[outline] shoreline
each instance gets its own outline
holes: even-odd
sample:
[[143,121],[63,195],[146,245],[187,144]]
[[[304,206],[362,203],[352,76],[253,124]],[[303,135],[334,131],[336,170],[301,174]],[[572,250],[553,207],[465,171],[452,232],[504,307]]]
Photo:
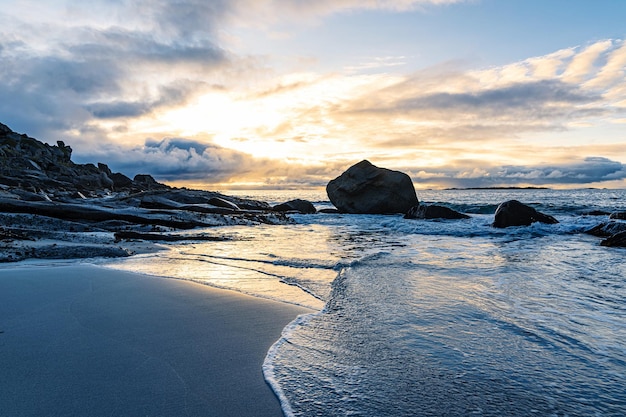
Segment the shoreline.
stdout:
[[278,399],[263,377],[262,366],[269,349],[281,336],[282,330],[299,315],[311,310],[187,281],[149,276],[82,263],[71,264],[50,262],[49,267],[14,263],[0,267],[0,363],[4,376],[0,381],[0,401],[6,414],[14,416],[47,415],[133,416],[140,415],[178,416],[283,416]]

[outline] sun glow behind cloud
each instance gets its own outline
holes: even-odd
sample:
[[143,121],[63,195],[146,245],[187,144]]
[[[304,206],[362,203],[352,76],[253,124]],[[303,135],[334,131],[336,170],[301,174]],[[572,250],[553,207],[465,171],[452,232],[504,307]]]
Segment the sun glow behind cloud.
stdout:
[[[97,2],[88,8],[82,1],[48,1],[25,21],[21,2],[9,2],[0,13],[9,13],[9,28],[0,33],[0,74],[6,82],[0,86],[0,96],[13,98],[0,103],[1,121],[43,140],[65,139],[87,163],[97,158],[131,174],[143,171],[176,184],[282,187],[320,186],[352,164],[366,158],[379,165],[410,172],[419,187],[522,185],[576,186],[606,182],[625,186],[626,137],[623,128],[626,117],[626,42],[619,39],[604,39],[577,46],[566,45],[549,52],[497,66],[456,60],[410,70],[410,53],[360,56],[329,71],[313,64],[324,57],[238,52],[237,26],[264,34],[283,28],[278,10],[290,17],[292,32],[300,22],[311,30],[324,30],[324,19],[344,14],[346,19],[362,10],[402,15],[408,11],[442,7],[452,10],[457,1],[328,1],[305,3],[282,0],[220,2],[216,0]],[[328,50],[350,46],[339,37]]]
[[298,73],[272,80],[261,89],[231,92],[211,92],[184,106],[168,110],[158,117],[162,129],[166,128],[184,137],[193,137],[204,134],[210,136],[213,142],[221,146],[247,153],[260,158],[271,158],[301,163],[315,163],[350,151],[351,136],[350,129],[333,112],[344,103],[359,94],[363,89],[380,88],[398,81],[393,77],[369,76],[347,76],[340,74],[321,75],[308,73]]

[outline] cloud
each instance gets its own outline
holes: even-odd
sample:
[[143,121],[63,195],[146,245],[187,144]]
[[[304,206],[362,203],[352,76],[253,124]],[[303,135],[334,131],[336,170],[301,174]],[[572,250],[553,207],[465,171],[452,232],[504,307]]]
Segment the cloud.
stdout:
[[465,112],[470,111],[480,112],[485,109],[502,113],[512,109],[523,108],[543,108],[547,105],[556,104],[578,104],[596,101],[601,97],[580,91],[576,86],[565,84],[556,80],[545,80],[522,83],[516,83],[508,86],[483,90],[478,92],[464,93],[439,93],[413,98],[405,98],[395,103],[395,109],[406,111],[431,109],[436,111],[440,110],[449,111],[461,110]]
[[556,77],[561,70],[565,63],[566,60],[575,54],[575,50],[568,48],[547,55],[528,59],[527,62],[532,66],[533,76],[539,79],[552,79]]
[[[379,10],[397,12],[421,10],[429,6],[439,6],[466,2],[469,0],[323,0],[309,1],[287,0],[241,0],[232,2],[237,15],[241,16],[247,21],[243,24],[254,26],[261,26],[278,21],[309,20],[316,19],[335,14],[361,10]],[[252,15],[258,19],[251,19]]]
[[402,56],[385,56],[383,57],[377,57],[367,58],[364,62],[354,65],[345,67],[344,69],[349,72],[361,72],[368,71],[379,70],[392,67],[398,67],[402,66],[406,64],[406,57]]
[[[285,59],[272,68],[271,57],[240,56],[226,47],[225,39],[236,25],[278,28],[358,10],[407,11],[458,2],[454,0],[327,0],[313,1],[275,0],[53,0],[27,11],[21,2],[11,2],[0,10],[4,27],[0,31],[0,120],[16,130],[49,140],[63,139],[74,147],[76,157],[97,158],[126,173],[152,173],[162,180],[219,182],[251,179],[277,186],[323,184],[358,159],[379,159],[391,168],[409,167],[420,178],[463,184],[504,182],[563,183],[621,179],[624,139],[616,134],[615,124],[626,120],[626,41],[606,40],[566,48],[505,65],[470,69],[467,62],[451,61],[411,73],[387,72],[409,60],[399,50],[397,56],[364,57],[333,72],[313,72],[311,64],[300,72],[281,73]],[[612,160],[583,159],[587,155],[609,156]],[[536,165],[539,157],[560,163]],[[586,129],[594,134],[593,143],[584,136]],[[579,162],[563,163],[563,154]]]
[[131,117],[137,117],[153,111],[161,107],[169,107],[184,104],[198,87],[205,87],[201,82],[189,82],[184,84],[180,83],[160,86],[154,98],[144,96],[143,100],[127,101],[118,100],[89,103],[85,103],[85,109],[91,113],[96,119],[105,119]]
[[171,36],[176,38],[191,39],[197,38],[197,36],[203,37],[208,33],[214,33],[216,23],[227,13],[231,6],[229,0],[137,0],[130,3],[137,13],[150,16],[152,22],[158,25],[158,29]]
[[104,30],[82,30],[76,32],[83,32],[81,39],[62,45],[67,55],[69,60],[85,63],[104,64],[108,67],[119,68],[126,75],[147,70],[151,73],[149,65],[159,67],[164,66],[181,68],[202,65],[213,66],[227,59],[226,54],[211,39],[158,39],[158,34],[133,31],[116,28]]
[[130,148],[122,146],[109,146],[98,149],[89,157],[95,157],[109,162],[111,169],[125,173],[130,176],[140,173],[149,173],[160,180],[166,181],[183,180],[200,180],[216,183],[227,180],[236,174],[255,169],[266,162],[257,160],[250,155],[217,146],[183,138],[169,138],[158,141],[150,139],[145,141],[144,145]]
[[591,73],[595,63],[601,55],[604,52],[612,46],[612,43],[609,39],[591,44],[585,48],[573,58],[562,75],[562,81],[572,83],[583,81]]
[[608,55],[606,63],[600,70],[595,78],[586,83],[589,88],[600,88],[609,86],[615,82],[623,82],[626,75],[626,42],[622,42],[620,46],[612,50]]
[[[162,140],[146,140],[143,146],[130,148],[119,146],[102,148],[95,153],[103,161],[114,161],[108,165],[115,171],[120,171],[132,176],[138,173],[152,173],[158,180],[176,183],[185,182],[208,186],[222,185],[228,183],[246,183],[257,188],[293,188],[322,187],[348,167],[344,161],[337,161],[315,165],[292,164],[285,161],[254,157],[245,153],[185,138],[169,138]],[[446,165],[434,167],[405,166],[396,168],[409,174],[417,186],[458,187],[528,186],[544,186],[590,184],[612,181],[622,181],[626,179],[626,167],[623,163],[602,157],[588,157],[559,164],[482,166],[483,161],[455,159]]]
[[257,158],[251,155],[200,141],[184,138],[167,138],[162,140],[147,139],[142,146],[130,147],[120,146],[103,146],[93,151],[88,160],[83,157],[75,158],[79,163],[93,162],[93,158],[102,161],[110,161],[108,165],[114,171],[119,171],[131,177],[139,173],[151,173],[157,180],[173,183],[192,183],[198,186],[210,187],[221,186],[226,183],[233,182],[238,183],[245,182],[250,186],[266,188],[280,188],[324,186],[332,172],[341,167],[330,164],[314,165],[291,164],[280,160],[272,160],[265,158]]
[[[448,63],[403,76],[361,77],[362,81],[350,97],[333,102],[329,100],[316,107],[308,109],[307,115],[319,114],[315,122],[317,126],[329,126],[329,131],[356,149],[362,149],[367,145],[372,154],[379,155],[393,150],[397,154],[401,151],[406,159],[415,154],[425,158],[451,158],[446,153],[480,153],[484,159],[516,159],[524,163],[537,158],[532,149],[545,143],[547,137],[560,135],[558,144],[571,142],[566,151],[573,156],[581,156],[583,144],[567,138],[568,131],[580,138],[582,129],[589,129],[589,134],[595,135],[599,127],[625,117],[619,103],[626,102],[624,82],[603,90],[565,81],[575,74],[583,79],[592,79],[610,63],[614,55],[623,48],[624,42],[600,41],[588,47],[577,47],[507,65],[483,70],[467,70],[457,63]],[[594,146],[599,147],[616,139],[608,137],[596,139]],[[342,126],[342,130],[332,129],[332,123]],[[517,76],[511,76],[511,69],[519,70]],[[525,138],[525,146],[515,146]],[[546,69],[537,72],[537,65]],[[546,78],[547,74],[553,72],[554,76]]]
[[425,183],[439,186],[464,188],[475,187],[516,186],[533,186],[591,184],[626,179],[626,165],[603,157],[587,157],[583,159],[563,164],[550,164],[527,166],[520,166],[512,165],[477,168],[470,166],[456,168],[444,167],[425,169],[406,168],[406,172],[412,177],[416,184]]
[[[53,7],[48,3],[41,4],[44,10],[32,15],[17,8],[3,11],[14,15],[2,21],[10,22],[0,34],[0,76],[3,80],[0,95],[4,98],[0,104],[0,115],[18,129],[36,133],[40,131],[58,132],[71,129],[82,129],[100,118],[136,117],[149,114],[157,109],[177,105],[223,81],[224,75],[217,73],[232,64],[232,56],[218,45],[216,23],[229,6],[221,0],[172,0],[117,2],[95,1],[87,7],[81,2],[67,0],[62,2],[66,7]],[[29,16],[29,21],[21,20],[22,16]],[[94,11],[106,17],[101,19]]]

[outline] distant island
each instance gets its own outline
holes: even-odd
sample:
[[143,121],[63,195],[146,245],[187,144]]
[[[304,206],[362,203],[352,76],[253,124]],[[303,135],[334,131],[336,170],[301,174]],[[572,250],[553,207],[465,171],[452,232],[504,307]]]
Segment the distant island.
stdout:
[[453,187],[455,188],[447,188],[444,190],[532,190],[551,189],[548,187],[543,187],[529,186],[525,187],[507,186],[500,187],[475,187],[459,188]]

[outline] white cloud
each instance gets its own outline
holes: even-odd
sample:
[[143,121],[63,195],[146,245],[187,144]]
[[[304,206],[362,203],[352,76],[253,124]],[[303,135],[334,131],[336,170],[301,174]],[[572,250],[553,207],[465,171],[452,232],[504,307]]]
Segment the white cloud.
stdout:
[[306,19],[315,19],[334,14],[359,10],[369,10],[404,11],[417,10],[429,6],[439,6],[465,2],[469,0],[322,0],[310,1],[288,0],[237,0],[232,3],[234,7],[234,13],[238,16],[238,23],[253,26],[261,26],[281,20]]
[[592,72],[595,63],[601,55],[612,46],[612,41],[608,40],[596,42],[588,46],[583,50],[575,55],[567,67],[562,76],[563,81],[570,83],[580,82],[588,77]]
[[588,88],[600,88],[607,87],[617,81],[621,81],[623,82],[626,76],[626,42],[620,42],[620,46],[612,50],[608,56],[606,63],[600,70],[594,78],[585,84]]
[[606,181],[621,181],[626,179],[626,166],[621,163],[604,158],[596,157],[581,158],[557,165],[545,164],[530,166],[497,166],[480,169],[470,168],[453,168],[443,167],[435,168],[431,171],[421,171],[410,175],[417,184],[427,184],[431,186],[460,187],[525,186],[529,185],[542,186],[581,184],[594,184]]
[[553,79],[559,74],[567,59],[572,57],[575,53],[574,49],[568,48],[541,57],[531,58],[526,61],[531,65],[533,77],[541,79]]
[[[623,170],[605,161],[586,161],[575,166],[543,166],[523,170],[524,165],[533,165],[551,134],[562,131],[560,155],[580,159],[594,151],[567,138],[567,133],[624,122],[626,102],[626,41],[602,40],[586,46],[571,47],[501,66],[470,70],[458,62],[448,62],[410,74],[386,73],[388,67],[404,65],[404,56],[364,57],[362,64],[328,73],[315,73],[308,64],[306,70],[278,76],[267,57],[243,57],[223,48],[224,33],[234,24],[270,25],[280,21],[297,22],[359,10],[405,11],[458,2],[454,0],[323,0],[319,1],[277,0],[127,0],[25,2],[9,0],[0,11],[4,26],[0,32],[0,98],[0,116],[13,128],[44,139],[75,138],[82,152],[88,152],[121,169],[150,172],[161,178],[226,181],[256,175],[282,185],[290,182],[286,175],[298,175],[301,182],[321,183],[358,159],[373,157],[397,166],[414,164],[417,178],[472,184],[500,181],[568,182],[608,179],[610,175],[594,175],[580,167],[610,168],[618,180]],[[178,140],[161,141],[163,137],[191,137],[198,146],[188,147]],[[603,138],[596,138],[595,149],[601,149]],[[508,167],[491,168],[491,160]],[[619,151],[605,154],[619,160]],[[145,142],[145,137],[155,137],[159,141]],[[307,171],[303,161],[316,168]],[[614,136],[610,144],[620,143]]]

